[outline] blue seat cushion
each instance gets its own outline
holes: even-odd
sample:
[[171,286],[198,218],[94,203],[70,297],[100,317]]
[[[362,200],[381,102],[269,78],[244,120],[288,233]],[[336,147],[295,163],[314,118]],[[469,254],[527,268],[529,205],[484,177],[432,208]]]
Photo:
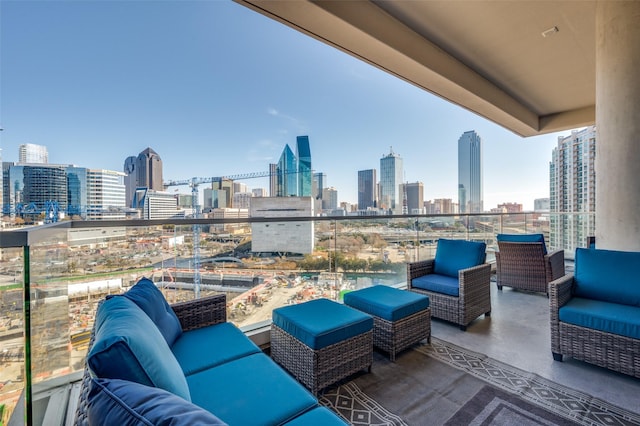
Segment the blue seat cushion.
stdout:
[[477,242],[461,240],[438,239],[436,253],[434,263],[434,273],[451,277],[458,278],[458,271],[485,263],[486,253],[486,244],[483,242]]
[[350,292],[344,295],[344,304],[391,322],[399,320],[421,311],[426,310],[429,306],[429,298],[419,294],[382,285],[374,286]]
[[595,249],[577,248],[575,255],[575,296],[640,307],[640,276],[637,265],[640,265],[640,252],[629,252]]
[[457,277],[455,278],[448,276],[436,274],[430,274],[422,276],[413,279],[410,286],[425,290],[457,297],[459,296],[459,281]]
[[328,299],[315,299],[301,304],[285,306],[273,310],[272,315],[273,323],[312,349],[317,350],[348,339],[372,330],[374,320],[371,316]]
[[164,389],[187,400],[190,400],[188,385],[181,368],[166,342],[153,322],[134,302],[124,297],[114,297],[104,301],[97,310],[96,317],[94,343],[87,357],[87,363],[92,372],[99,378],[122,379]]
[[234,324],[226,322],[185,332],[179,337],[171,349],[186,376],[247,355],[260,352],[260,348],[256,345],[240,330]]
[[640,307],[619,304],[577,297],[573,297],[563,306],[559,310],[559,317],[560,321],[579,326],[640,340]]
[[99,379],[95,378],[91,380],[89,393],[87,400],[87,416],[89,424],[120,425],[118,426],[133,425],[163,426],[182,425],[226,425],[226,423],[202,408],[171,393],[161,389],[147,386],[133,382],[116,379]]
[[317,407],[286,423],[286,425],[293,426],[319,426],[344,425],[348,424],[342,418],[332,411],[325,407]]
[[498,234],[496,238],[497,242],[515,242],[542,243],[543,253],[547,254],[546,246],[543,234]]
[[152,281],[146,278],[142,278],[131,288],[123,295],[138,305],[151,319],[156,325],[167,342],[168,346],[172,346],[177,338],[182,334],[182,328],[178,318],[173,310],[167,302],[162,293]]
[[260,353],[247,356],[189,376],[187,380],[190,388],[193,403],[211,412],[230,425],[248,426],[255,425],[275,425],[284,423],[317,406],[316,398],[265,354]]

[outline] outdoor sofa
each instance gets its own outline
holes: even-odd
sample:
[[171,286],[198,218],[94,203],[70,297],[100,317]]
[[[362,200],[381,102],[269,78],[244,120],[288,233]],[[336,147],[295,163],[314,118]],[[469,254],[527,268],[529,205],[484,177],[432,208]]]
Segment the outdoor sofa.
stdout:
[[575,254],[575,272],[551,282],[549,286],[551,339],[551,347],[553,358],[558,361],[562,361],[563,355],[640,378],[640,277],[637,272],[640,261],[640,252],[631,252],[578,248]]
[[218,295],[176,304],[170,306],[152,281],[143,278],[126,293],[103,300],[96,313],[76,417],[76,425],[179,424],[278,425],[282,424],[329,425],[346,423],[328,408],[319,406],[317,399],[279,366],[233,324],[226,322],[226,296]]

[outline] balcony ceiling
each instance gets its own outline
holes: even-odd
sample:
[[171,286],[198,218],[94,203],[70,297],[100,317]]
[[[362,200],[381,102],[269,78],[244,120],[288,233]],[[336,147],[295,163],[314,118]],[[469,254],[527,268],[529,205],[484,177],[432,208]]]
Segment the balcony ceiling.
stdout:
[[425,90],[474,112],[522,136],[532,136],[595,124],[595,1],[540,1],[396,0],[392,1],[364,0],[341,1],[275,0],[236,0],[237,2],[401,78]]

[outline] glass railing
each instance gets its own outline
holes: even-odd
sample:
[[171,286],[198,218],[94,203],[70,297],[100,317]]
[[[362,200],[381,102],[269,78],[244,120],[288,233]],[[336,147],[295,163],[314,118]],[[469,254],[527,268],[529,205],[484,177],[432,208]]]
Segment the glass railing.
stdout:
[[[20,397],[24,399],[28,414],[32,407],[33,385],[82,370],[97,303],[107,295],[122,293],[144,276],[154,280],[170,303],[222,293],[227,295],[227,319],[245,330],[269,324],[272,310],[276,307],[322,297],[340,301],[344,292],[378,284],[402,287],[406,285],[406,263],[434,257],[438,238],[447,238],[480,241],[487,243],[487,260],[493,263],[497,233],[543,233],[550,248],[554,250],[551,240],[565,245],[569,238],[554,236],[553,229],[593,222],[593,215],[556,215],[533,213],[512,214],[320,217],[264,219],[204,219],[153,221],[64,222],[0,233],[0,403],[4,425]],[[298,250],[303,246],[305,255],[284,251],[281,239],[292,236]],[[273,252],[252,253],[252,245],[257,244],[264,248],[274,241],[280,242]],[[576,234],[575,239],[586,245],[586,235]],[[265,234],[265,224],[272,230]]]

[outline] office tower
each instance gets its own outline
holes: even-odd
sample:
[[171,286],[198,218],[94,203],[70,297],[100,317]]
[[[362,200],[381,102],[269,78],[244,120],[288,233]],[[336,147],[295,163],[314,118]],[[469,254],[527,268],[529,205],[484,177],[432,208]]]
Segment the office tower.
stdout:
[[406,204],[407,208],[406,213],[409,214],[424,214],[424,187],[422,182],[416,182],[414,183],[407,183],[401,185],[402,191],[403,196],[406,196]]
[[249,209],[250,204],[253,196],[251,192],[237,192],[233,194],[233,204],[234,208],[241,209]]
[[[557,147],[553,149],[550,165],[550,248],[555,249],[563,249],[567,252],[573,253],[577,247],[584,247],[588,236],[595,236],[595,180],[596,126],[591,126],[578,131],[572,131],[571,135],[566,137],[559,137]],[[572,214],[555,214],[558,213],[591,213],[586,215]]]
[[39,145],[35,144],[31,144],[27,143],[19,146],[19,163],[24,164],[48,164],[48,152],[46,146]]
[[71,166],[66,169],[68,190],[68,203],[67,212],[71,217],[78,216],[83,219],[86,219],[88,200],[88,168]]
[[137,174],[136,170],[137,158],[136,156],[130,156],[125,159],[123,170],[125,174],[124,182],[125,186],[125,193],[126,205],[131,208],[132,205],[133,198],[137,185]]
[[282,153],[277,166],[277,184],[276,197],[282,197],[297,196],[297,186],[298,182],[297,175],[298,170],[296,157],[287,143]]
[[51,203],[57,203],[58,210],[63,212],[66,211],[68,198],[67,178],[64,165],[43,165],[38,166],[30,166],[25,165],[23,169],[24,181],[23,198],[25,206],[32,204],[39,213],[45,211],[50,207]]
[[158,154],[151,148],[147,148],[138,155],[136,162],[136,188],[145,187],[157,191],[164,191],[163,180],[162,160]]
[[539,198],[534,200],[534,211],[537,212],[549,212],[550,208],[550,198],[546,197],[548,198]]
[[380,163],[380,193],[379,202],[381,208],[394,210],[401,209],[402,205],[401,195],[399,190],[399,186],[402,182],[403,172],[403,162],[401,157],[393,152],[392,147],[389,154],[381,158]]
[[203,207],[204,211],[209,211],[213,209],[220,208],[224,208],[231,207],[227,205],[227,190],[223,189],[217,189],[205,188],[203,192],[204,198],[204,205]]
[[336,210],[338,207],[338,193],[337,188],[331,187],[323,189],[322,206],[322,210]]
[[127,207],[125,197],[124,173],[115,171],[99,169],[87,169],[87,196],[88,202],[86,208],[86,220],[118,220],[126,218],[125,208]]
[[312,196],[317,200],[322,200],[322,191],[326,186],[327,182],[327,178],[325,173],[319,172],[313,174],[312,191]]
[[141,214],[141,219],[146,220],[184,218],[184,210],[177,210],[177,198],[171,193],[160,191],[156,191],[143,187],[139,187],[134,194],[133,207],[139,210]]
[[2,170],[0,170],[0,226],[2,226],[2,217],[4,213],[5,209],[4,200],[4,164],[2,161],[2,150],[0,147],[0,166],[2,166]]
[[275,197],[279,195],[277,195],[278,183],[278,164],[274,163],[269,163],[269,197]]
[[220,198],[224,197],[224,200],[219,202],[220,206],[212,206],[215,208],[229,208],[233,207],[234,182],[229,179],[222,179],[212,182],[211,189],[219,191],[217,196]]
[[264,197],[268,196],[268,192],[266,188],[253,188],[252,191],[253,197]]
[[365,210],[377,207],[377,184],[376,169],[358,170],[358,210]]
[[249,192],[248,189],[247,184],[239,182],[233,182],[233,194],[238,193],[242,193]]
[[459,138],[458,145],[458,197],[460,213],[479,213],[483,212],[483,183],[482,160],[482,142],[480,136],[474,131],[467,131]]
[[298,136],[296,142],[296,153],[298,165],[298,185],[297,196],[312,196],[312,168],[310,147],[309,138],[308,136]]

